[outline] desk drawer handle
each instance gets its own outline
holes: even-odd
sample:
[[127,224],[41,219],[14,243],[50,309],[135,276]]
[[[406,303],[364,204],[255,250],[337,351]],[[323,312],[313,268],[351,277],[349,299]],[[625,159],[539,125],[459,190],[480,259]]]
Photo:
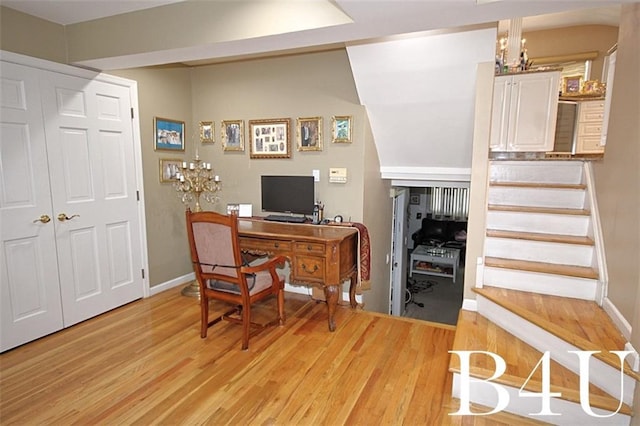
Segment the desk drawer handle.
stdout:
[[303,271],[307,272],[308,273],[314,273],[318,270],[318,266],[316,263],[313,267],[313,271],[308,270],[306,265],[303,263],[302,262],[302,267]]
[[274,243],[274,247],[277,248],[279,248],[279,243]]
[[308,245],[307,247],[308,251],[311,251],[313,249],[311,245]]

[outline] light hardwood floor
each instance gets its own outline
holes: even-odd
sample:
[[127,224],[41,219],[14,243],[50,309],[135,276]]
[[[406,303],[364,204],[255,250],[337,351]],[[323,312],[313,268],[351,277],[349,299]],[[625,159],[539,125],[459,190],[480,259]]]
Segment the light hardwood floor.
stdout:
[[[142,424],[292,424],[296,425],[383,424],[433,425],[448,424],[510,424],[512,420],[450,417],[448,413],[455,411],[455,401],[451,400],[451,375],[447,370],[455,332],[453,327],[339,307],[336,317],[338,328],[333,334],[327,331],[326,306],[299,295],[286,294],[287,322],[284,327],[267,328],[251,338],[248,352],[240,350],[239,325],[223,322],[210,329],[208,339],[199,338],[199,309],[196,300],[180,296],[178,287],[144,300],[140,300],[65,330],[0,355],[0,424]],[[275,300],[270,300],[256,312],[257,321],[265,320],[275,312]],[[212,309],[222,311],[223,305],[213,304]]]

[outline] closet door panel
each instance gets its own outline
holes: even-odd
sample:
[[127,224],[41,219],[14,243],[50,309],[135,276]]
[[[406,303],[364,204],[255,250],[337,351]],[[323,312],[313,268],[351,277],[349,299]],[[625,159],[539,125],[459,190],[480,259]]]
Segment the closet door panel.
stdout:
[[63,327],[51,197],[50,192],[48,163],[37,71],[28,67],[2,62],[0,66],[1,89],[0,94],[0,235],[2,244],[0,255],[0,351],[4,351],[58,330]]
[[[138,238],[139,224],[136,190],[133,136],[128,88],[96,81],[50,73],[44,75],[47,89],[43,91],[43,107],[47,116],[46,134],[50,152],[49,161],[51,172],[53,203],[55,212],[64,318],[65,327],[142,297],[142,263],[140,242]],[[58,214],[64,214],[63,220],[58,220]]]

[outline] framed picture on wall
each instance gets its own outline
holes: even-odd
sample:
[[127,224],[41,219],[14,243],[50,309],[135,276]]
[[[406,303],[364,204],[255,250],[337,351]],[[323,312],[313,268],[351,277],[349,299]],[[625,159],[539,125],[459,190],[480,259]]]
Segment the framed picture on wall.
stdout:
[[180,151],[184,151],[185,147],[185,125],[184,121],[173,120],[164,118],[154,117],[154,150]]
[[332,143],[352,143],[352,116],[332,116]]
[[562,92],[563,95],[576,95],[580,93],[582,88],[582,76],[579,75],[575,76],[563,77]]
[[170,183],[178,181],[178,174],[181,170],[182,160],[173,158],[171,159],[160,159],[159,169],[160,179],[160,183]]
[[250,150],[250,158],[291,158],[290,141],[290,120],[286,118],[273,119],[249,120]]
[[298,118],[296,122],[296,133],[297,147],[298,151],[322,151],[322,146],[323,142],[322,133],[323,121],[321,117],[310,117],[306,118]]
[[201,121],[199,123],[200,135],[200,139],[202,144],[214,144],[214,126],[213,122],[209,121]]
[[223,149],[225,151],[244,151],[244,120],[226,120],[221,122],[221,134]]

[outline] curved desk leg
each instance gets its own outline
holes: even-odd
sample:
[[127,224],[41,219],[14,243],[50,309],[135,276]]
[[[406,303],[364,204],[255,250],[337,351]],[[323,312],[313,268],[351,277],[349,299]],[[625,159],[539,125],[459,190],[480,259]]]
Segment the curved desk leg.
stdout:
[[325,286],[324,289],[325,296],[328,308],[328,325],[331,332],[335,331],[336,326],[334,317],[336,309],[338,303],[340,286],[338,285],[334,285],[330,286]]
[[355,309],[357,307],[356,296],[357,279],[357,275],[355,272],[352,276],[351,274],[350,283],[349,298],[351,307]]

